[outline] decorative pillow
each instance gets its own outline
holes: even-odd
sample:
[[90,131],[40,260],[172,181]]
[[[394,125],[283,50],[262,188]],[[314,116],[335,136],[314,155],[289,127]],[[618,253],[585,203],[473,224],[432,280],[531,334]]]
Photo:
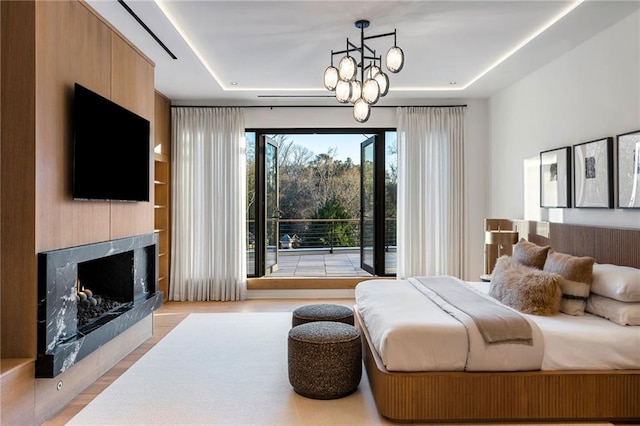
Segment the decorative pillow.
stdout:
[[507,288],[503,281],[502,276],[510,270],[515,269],[519,266],[517,262],[508,255],[503,255],[497,259],[493,270],[489,287],[489,295],[499,301],[503,300],[506,294]]
[[545,272],[538,269],[527,267],[507,256],[503,256],[497,260],[493,273],[488,293],[502,303],[524,313],[543,316],[554,315],[559,311],[562,294],[559,283],[561,277],[557,274]]
[[584,283],[565,279],[561,277],[559,282],[562,293],[562,298],[560,307],[560,311],[566,314],[576,316],[584,315],[587,301],[590,294],[590,286]]
[[551,247],[549,246],[539,246],[522,238],[514,247],[513,252],[513,258],[523,265],[539,269],[543,269],[548,253]]
[[594,258],[590,257],[579,257],[557,252],[551,249],[548,254],[544,266],[544,271],[555,273],[561,275],[560,285],[563,293],[560,311],[570,315],[583,315],[584,313],[592,282]]
[[595,294],[593,294],[589,297],[585,311],[608,319],[620,325],[629,325],[636,326],[640,325],[640,303],[623,302]]
[[608,264],[599,264],[595,263],[593,267],[593,280],[591,288],[591,292],[599,295],[608,297],[623,302],[640,302],[640,269],[624,266]]

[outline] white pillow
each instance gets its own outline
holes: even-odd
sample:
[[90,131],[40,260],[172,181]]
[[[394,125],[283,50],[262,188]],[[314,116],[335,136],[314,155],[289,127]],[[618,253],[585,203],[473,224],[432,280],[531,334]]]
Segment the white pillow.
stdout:
[[590,292],[624,302],[640,302],[640,269],[624,266],[608,264],[599,264],[595,263],[593,267],[593,279]]
[[627,325],[636,326],[640,325],[640,303],[636,303],[622,302],[594,294],[589,297],[586,307],[586,312],[587,312],[606,318],[620,325]]

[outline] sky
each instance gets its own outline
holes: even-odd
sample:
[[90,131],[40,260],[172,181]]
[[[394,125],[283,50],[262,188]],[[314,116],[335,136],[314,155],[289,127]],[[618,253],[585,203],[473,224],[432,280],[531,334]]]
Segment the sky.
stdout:
[[343,134],[339,135],[331,134],[294,134],[286,135],[297,144],[305,147],[311,151],[316,155],[323,153],[327,153],[329,149],[336,148],[335,157],[336,159],[344,161],[349,157],[355,165],[360,163],[360,145],[367,137],[361,134]]

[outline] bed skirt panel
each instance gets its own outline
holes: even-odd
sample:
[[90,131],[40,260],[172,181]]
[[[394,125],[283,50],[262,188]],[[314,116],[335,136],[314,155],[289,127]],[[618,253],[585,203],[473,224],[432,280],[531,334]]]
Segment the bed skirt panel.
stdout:
[[640,421],[640,370],[490,372],[388,372],[370,341],[370,336],[355,306],[354,310],[356,325],[363,335],[363,359],[376,405],[380,415],[397,422],[415,422],[550,421]]

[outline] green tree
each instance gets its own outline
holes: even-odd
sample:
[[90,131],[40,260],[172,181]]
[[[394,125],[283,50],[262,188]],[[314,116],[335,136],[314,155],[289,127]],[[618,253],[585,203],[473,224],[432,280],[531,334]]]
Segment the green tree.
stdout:
[[[324,230],[320,239],[324,246],[339,247],[352,247],[356,245],[355,231],[352,223],[336,221],[323,224]],[[337,198],[333,198],[320,207],[316,215],[320,219],[351,219],[352,217],[343,204]]]

